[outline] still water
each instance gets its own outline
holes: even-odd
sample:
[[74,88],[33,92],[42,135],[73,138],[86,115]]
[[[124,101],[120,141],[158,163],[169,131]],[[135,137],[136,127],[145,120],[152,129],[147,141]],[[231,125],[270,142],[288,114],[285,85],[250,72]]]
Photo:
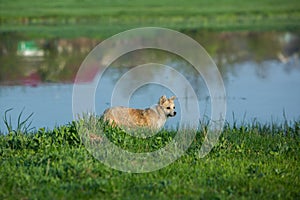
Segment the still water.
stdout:
[[[276,122],[282,122],[286,120],[300,120],[300,61],[298,57],[300,42],[298,33],[211,33],[207,33],[187,33],[201,44],[208,52],[216,63],[222,76],[226,90],[226,99],[227,105],[226,120],[230,123],[236,122],[241,123],[250,123],[255,120],[263,123]],[[91,49],[101,41],[83,38],[69,40],[59,39],[49,41],[44,39],[36,40],[34,48],[39,55],[26,55],[19,51],[24,39],[17,35],[11,35],[1,39],[0,76],[0,110],[2,119],[6,110],[13,108],[8,114],[11,118],[15,128],[17,121],[18,115],[24,108],[23,119],[30,113],[34,113],[32,120],[32,126],[37,128],[44,127],[51,128],[71,122],[73,118],[72,107],[73,82],[80,65]],[[211,111],[211,99],[202,77],[185,60],[169,53],[156,50],[140,50],[125,55],[116,60],[104,73],[95,92],[95,105],[98,116],[110,105],[112,93],[117,82],[123,75],[135,66],[146,63],[154,62],[170,66],[178,71],[188,79],[196,94],[202,121],[208,119]],[[157,84],[147,84],[135,90],[129,102],[129,106],[139,108],[145,108],[157,103],[159,97],[165,94],[169,96],[174,94],[170,89]],[[179,114],[166,123],[166,128],[173,128],[177,126],[180,120],[180,109],[190,105],[180,105],[181,100],[190,97],[184,96],[177,96],[176,105]],[[146,74],[153,76],[153,80],[166,79],[172,79],[172,75],[168,71],[157,73],[153,70]],[[86,81],[93,81],[97,71],[92,71]],[[1,133],[7,131],[1,119],[0,126]],[[174,83],[174,87],[181,87],[179,83]]]

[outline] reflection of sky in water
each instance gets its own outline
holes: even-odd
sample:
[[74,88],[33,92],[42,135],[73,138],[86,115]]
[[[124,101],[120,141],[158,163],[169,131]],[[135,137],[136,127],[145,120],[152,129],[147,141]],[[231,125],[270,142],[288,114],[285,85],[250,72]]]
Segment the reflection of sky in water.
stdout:
[[[300,116],[300,69],[292,66],[288,67],[284,64],[274,61],[264,62],[258,66],[253,62],[246,62],[233,65],[234,72],[228,72],[223,75],[227,94],[227,114],[226,118],[229,122],[233,122],[233,113],[237,122],[242,122],[245,116],[245,122],[251,122],[255,118],[260,122],[280,122],[284,119],[283,114],[284,111],[288,120],[297,120]],[[40,85],[34,88],[23,86],[0,86],[1,119],[4,115],[4,111],[10,108],[15,108],[9,113],[16,122],[19,113],[25,107],[24,117],[32,112],[34,113],[32,126],[39,128],[42,127],[47,127],[51,128],[55,126],[69,123],[72,119],[72,84],[48,84],[44,85]],[[155,84],[148,84],[136,90],[129,103],[131,107],[141,108],[145,108],[152,105],[157,102],[159,97],[164,94],[171,96],[172,92],[168,89]],[[96,106],[97,114],[101,114],[109,105],[114,82],[118,81],[118,75],[115,69],[109,69],[101,80],[98,86],[96,94]],[[206,87],[200,77],[191,77],[189,79],[194,88],[201,88],[196,91],[200,104],[201,118],[210,113],[210,103]],[[166,126],[176,126],[180,119],[180,115],[167,122]],[[1,131],[6,130],[2,120],[1,121]],[[181,105],[176,101],[177,110],[179,110]],[[114,78],[111,78],[110,74],[114,74]]]
[[300,120],[300,72],[298,67],[288,73],[284,69],[284,64],[273,61],[262,63],[260,67],[265,70],[262,72],[257,72],[253,66],[256,63],[248,62],[241,64],[236,64],[235,68],[238,68],[238,74],[236,75],[228,74],[228,81],[226,84],[228,109],[227,114],[227,119],[232,121],[232,113],[235,112],[235,120],[242,121],[245,114],[246,121],[255,118],[260,122],[272,121],[276,122],[284,120],[284,111],[288,120]]

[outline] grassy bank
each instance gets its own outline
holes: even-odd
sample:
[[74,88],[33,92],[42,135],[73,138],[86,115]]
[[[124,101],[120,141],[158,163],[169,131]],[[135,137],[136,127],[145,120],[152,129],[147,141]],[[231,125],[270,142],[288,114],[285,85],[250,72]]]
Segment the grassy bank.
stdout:
[[3,0],[0,3],[0,20],[1,24],[0,28],[1,32],[21,32],[33,37],[77,37],[81,36],[98,37],[106,37],[111,35],[135,27],[152,26],[166,27],[179,30],[197,30],[201,29],[212,30],[225,30],[229,31],[238,30],[299,30],[300,26],[300,6],[299,1],[295,0],[284,1],[280,0],[255,0],[251,1],[225,0],[212,1],[196,0],[187,1],[181,0],[174,1],[170,0],[162,1],[157,0],[147,1],[93,1],[89,0],[83,1],[70,0],[60,1],[25,1],[17,0],[15,1]]
[[[203,130],[199,130],[192,144],[185,155],[167,167],[150,173],[134,174],[122,172],[111,169],[92,157],[83,145],[77,132],[78,126],[74,123],[51,130],[40,129],[31,133],[24,134],[20,131],[12,131],[7,135],[0,135],[0,199],[75,199],[125,199],[220,199],[300,199],[300,174],[299,163],[300,155],[300,122],[290,124],[276,125],[265,125],[254,123],[250,125],[225,127],[217,145],[213,149],[208,156],[201,159],[197,154],[203,139]],[[141,142],[132,148],[149,146],[155,149],[162,147],[175,133],[171,131],[164,131],[150,139],[147,144]],[[124,144],[132,144],[133,139],[116,129],[109,129],[110,138],[115,144],[125,145],[127,149],[131,147]]]

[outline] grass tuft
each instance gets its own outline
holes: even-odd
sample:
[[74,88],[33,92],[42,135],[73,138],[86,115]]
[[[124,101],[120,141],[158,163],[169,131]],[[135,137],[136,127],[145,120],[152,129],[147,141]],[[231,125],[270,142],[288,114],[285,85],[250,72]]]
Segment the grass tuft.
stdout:
[[31,127],[32,121],[31,119],[33,115],[33,113],[29,114],[24,120],[22,120],[24,109],[22,110],[18,116],[17,121],[16,128],[13,128],[12,119],[10,115],[8,118],[7,114],[14,109],[10,108],[5,111],[3,119],[5,125],[8,133],[12,134],[13,133],[18,135],[19,134],[25,134],[33,130],[34,128]]

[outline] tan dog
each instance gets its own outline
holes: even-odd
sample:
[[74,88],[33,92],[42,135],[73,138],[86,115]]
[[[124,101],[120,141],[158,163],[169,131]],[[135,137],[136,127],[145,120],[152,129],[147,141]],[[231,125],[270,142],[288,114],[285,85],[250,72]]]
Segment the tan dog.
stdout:
[[113,107],[108,109],[104,111],[103,117],[104,121],[108,121],[110,125],[115,125],[120,127],[129,129],[144,128],[150,129],[154,131],[160,130],[164,125],[168,117],[174,117],[176,114],[174,100],[177,97],[173,96],[167,100],[166,96],[162,96],[159,100],[158,104],[150,108],[144,109],[136,109],[124,107]]

